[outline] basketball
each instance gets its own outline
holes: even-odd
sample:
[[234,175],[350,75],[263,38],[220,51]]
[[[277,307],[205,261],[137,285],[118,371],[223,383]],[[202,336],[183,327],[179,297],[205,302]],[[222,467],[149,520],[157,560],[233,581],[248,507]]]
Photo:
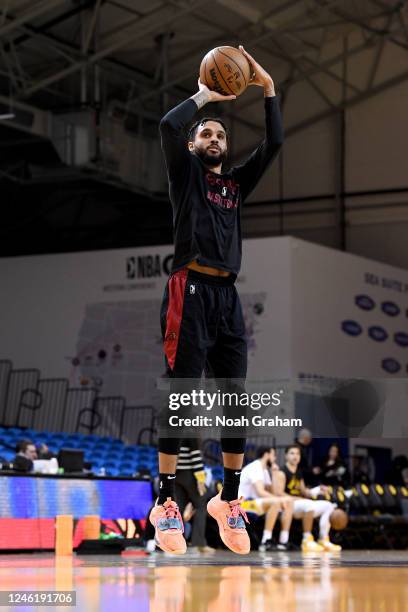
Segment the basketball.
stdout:
[[224,95],[234,95],[238,96],[242,94],[248,86],[251,74],[251,68],[248,61],[241,51],[231,46],[221,46],[213,49],[206,54],[203,59],[200,66],[200,80],[210,89]]
[[348,523],[348,516],[345,511],[344,511],[340,509],[336,509],[331,513],[330,518],[330,523],[332,528],[336,530],[344,530]]

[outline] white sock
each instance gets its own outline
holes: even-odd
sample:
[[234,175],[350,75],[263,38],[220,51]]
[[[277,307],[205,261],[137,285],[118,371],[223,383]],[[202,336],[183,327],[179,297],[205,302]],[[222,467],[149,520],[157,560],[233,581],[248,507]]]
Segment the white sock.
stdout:
[[285,544],[288,542],[289,538],[289,531],[285,530],[281,530],[279,538],[279,543],[284,544]]
[[272,535],[272,532],[269,530],[264,530],[263,533],[262,540],[262,544],[266,543],[267,541],[271,539]]
[[304,532],[303,534],[303,538],[304,540],[309,538],[312,535],[311,532]]

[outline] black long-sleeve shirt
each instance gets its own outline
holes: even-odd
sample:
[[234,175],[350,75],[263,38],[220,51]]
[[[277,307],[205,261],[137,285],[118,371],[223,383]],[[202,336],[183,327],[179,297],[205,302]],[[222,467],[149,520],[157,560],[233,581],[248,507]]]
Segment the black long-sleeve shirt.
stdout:
[[221,174],[214,173],[195,155],[189,152],[184,131],[185,126],[190,123],[197,111],[197,106],[193,99],[186,100],[167,113],[160,122],[160,132],[169,180],[169,194],[173,209],[175,249],[173,264],[173,271],[181,269],[193,260],[197,260],[200,265],[213,267],[230,272],[236,276],[240,269],[242,250],[241,221],[240,217],[242,204],[257,184],[268,166],[280,150],[283,140],[283,129],[277,97],[265,97],[265,136],[263,141],[253,152],[245,162]]

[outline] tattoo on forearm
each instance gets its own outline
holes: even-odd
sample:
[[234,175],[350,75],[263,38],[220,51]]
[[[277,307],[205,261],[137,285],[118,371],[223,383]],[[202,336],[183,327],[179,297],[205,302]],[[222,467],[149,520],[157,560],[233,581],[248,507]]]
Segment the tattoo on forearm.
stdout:
[[192,98],[195,102],[199,110],[200,109],[208,102],[208,96],[206,92],[204,91],[200,91],[193,95]]

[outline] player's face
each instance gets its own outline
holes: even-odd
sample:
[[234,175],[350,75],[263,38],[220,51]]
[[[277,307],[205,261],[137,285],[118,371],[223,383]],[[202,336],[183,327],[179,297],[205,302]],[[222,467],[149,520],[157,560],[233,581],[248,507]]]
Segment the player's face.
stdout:
[[216,167],[223,163],[227,156],[227,140],[226,133],[222,125],[215,121],[207,121],[204,125],[200,125],[197,130],[194,141],[189,143],[189,150],[200,157],[204,163],[210,167]]
[[291,448],[286,454],[286,461],[291,465],[298,465],[300,461],[300,450],[296,448]]

